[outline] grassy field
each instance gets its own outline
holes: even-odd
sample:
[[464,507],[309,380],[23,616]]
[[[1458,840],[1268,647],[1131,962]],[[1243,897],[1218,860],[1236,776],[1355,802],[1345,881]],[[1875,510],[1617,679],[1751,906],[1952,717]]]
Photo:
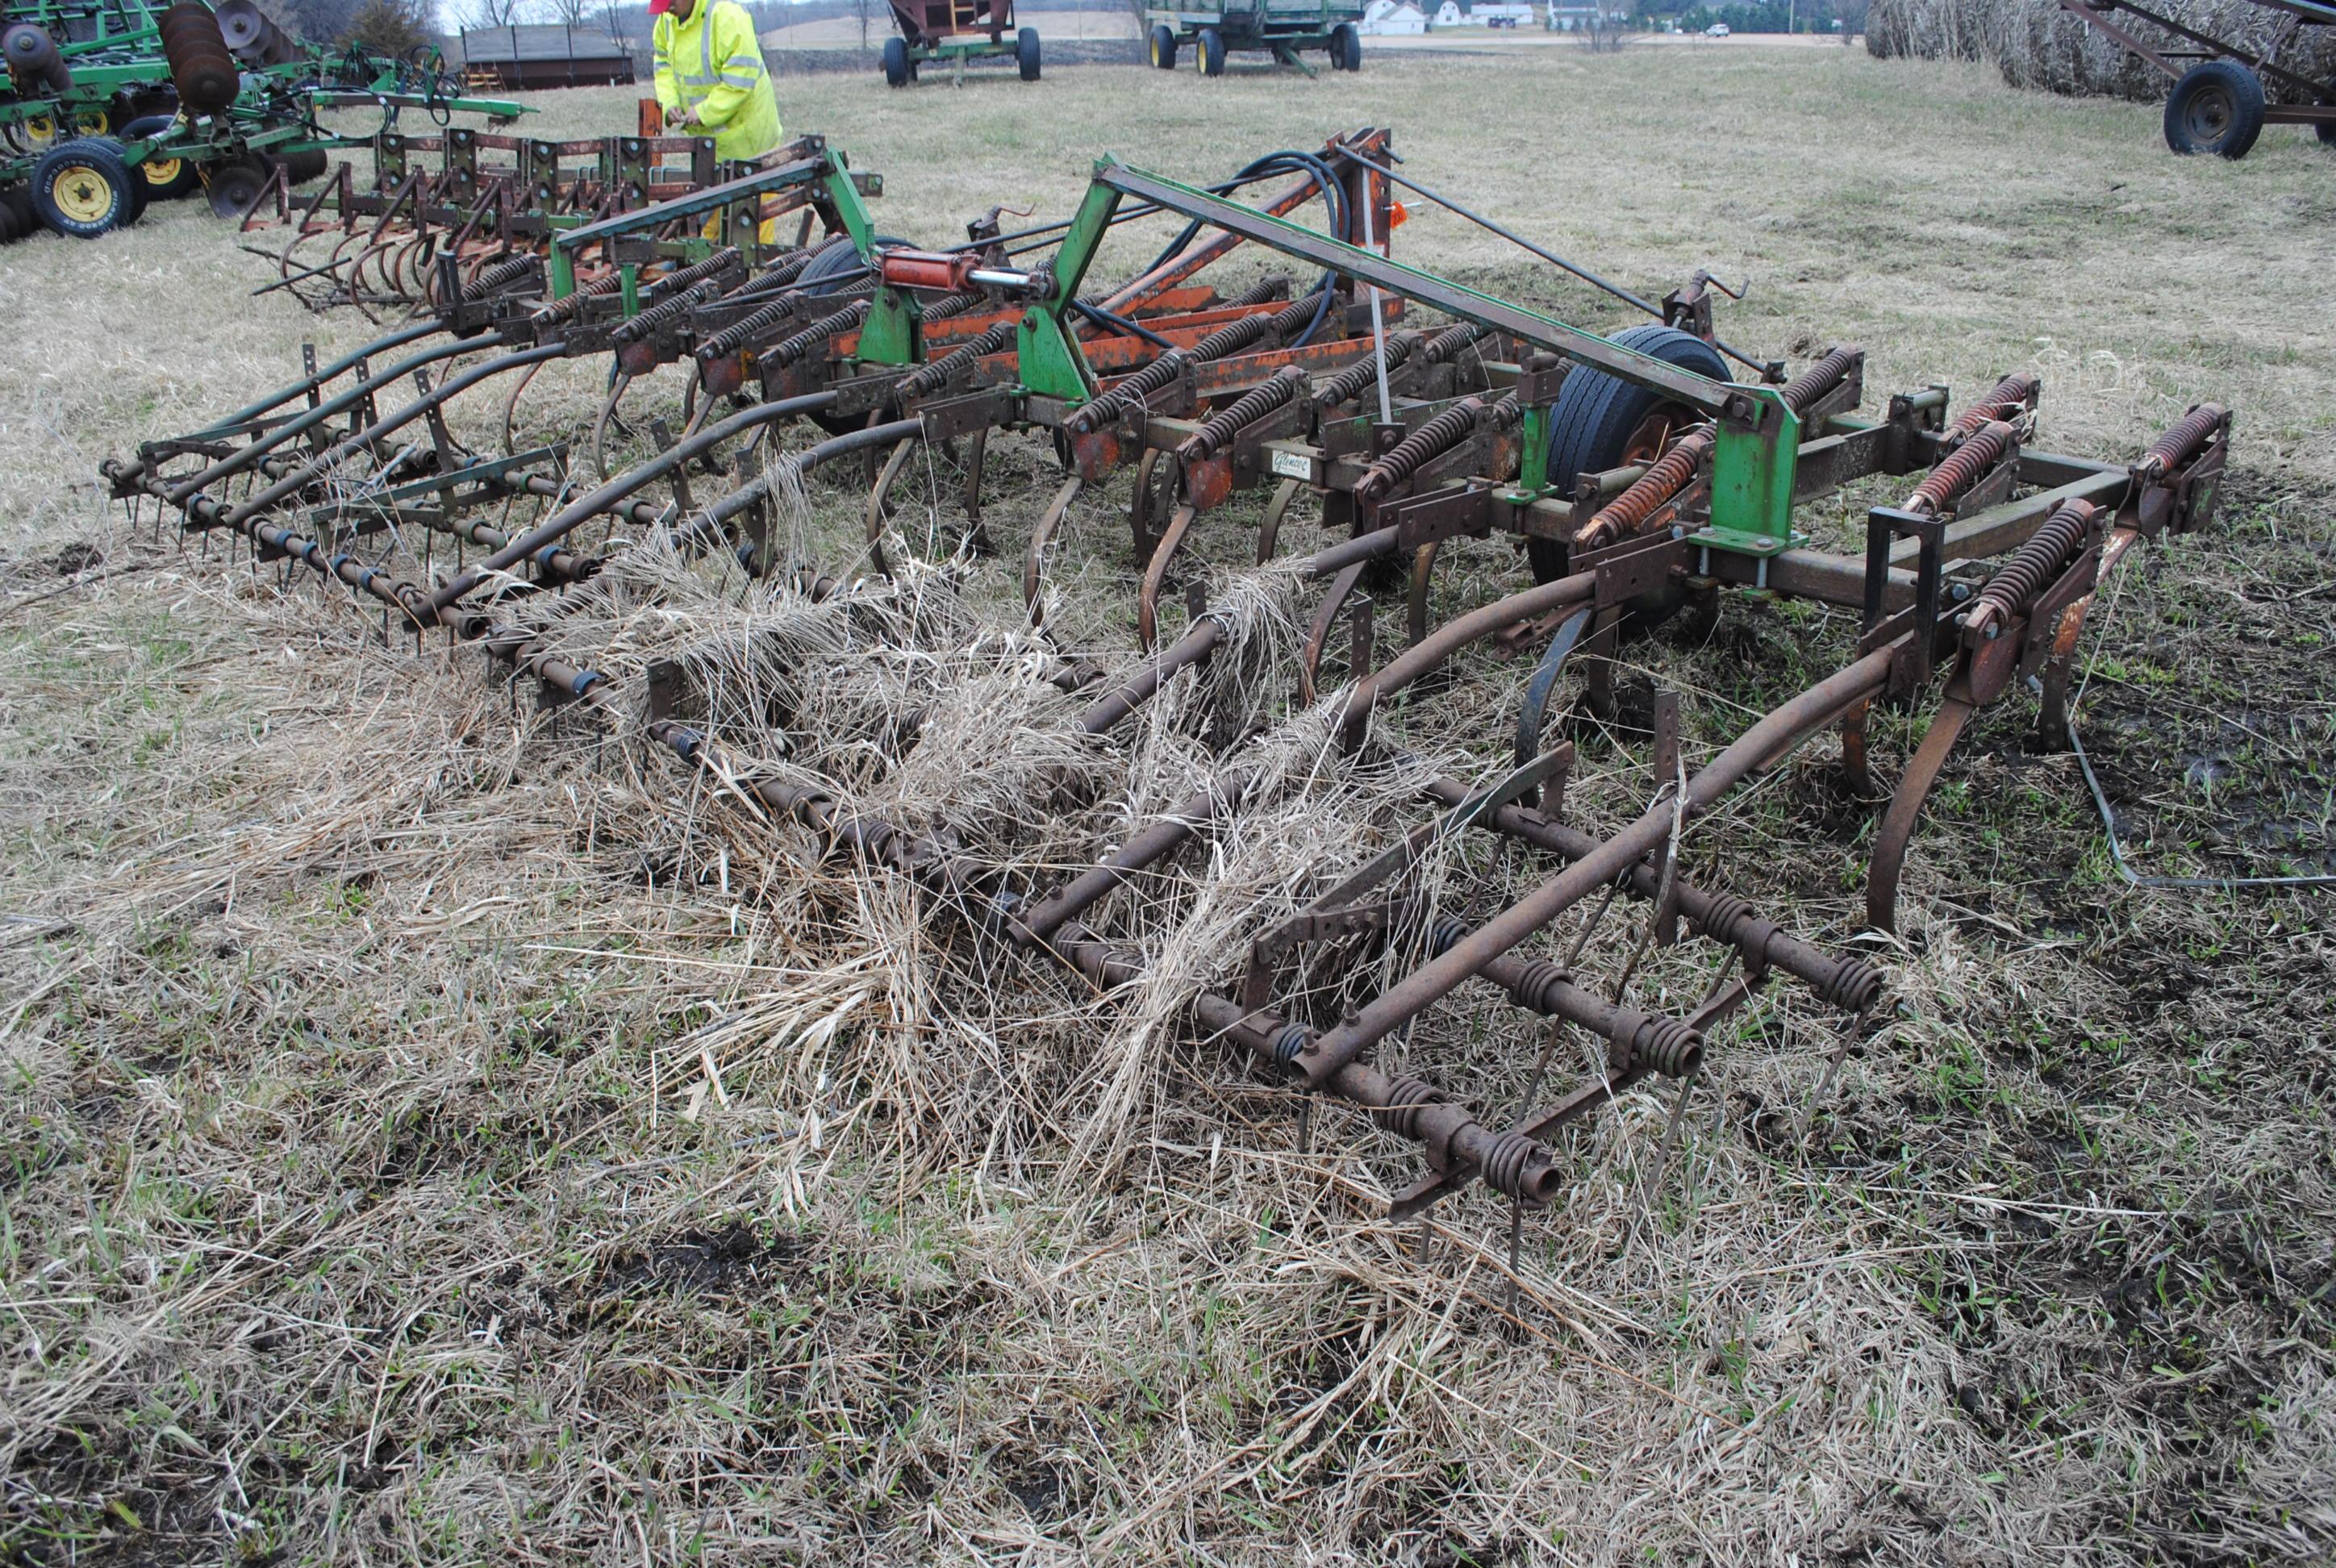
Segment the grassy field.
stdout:
[[[1695,830],[1689,862],[1805,936],[1881,959],[1894,1011],[1821,1094],[1838,1020],[1783,985],[1732,1023],[1667,1159],[1668,1095],[1633,1092],[1566,1145],[1562,1198],[1527,1221],[1512,1304],[1507,1207],[1478,1194],[1444,1208],[1430,1243],[1382,1216],[1416,1157],[1357,1115],[1324,1110],[1301,1145],[1290,1096],[1179,1019],[1174,995],[1091,996],[1030,965],[986,968],[910,901],[564,717],[535,716],[472,654],[389,639],[344,599],[128,527],[95,479],[100,459],[221,412],[376,329],[306,312],[209,215],[184,204],[92,246],[45,239],[0,251],[0,307],[15,327],[0,390],[0,1562],[1017,1562],[2113,1563],[2324,1561],[2336,1547],[2336,994],[2326,893],[2129,889],[2117,875],[2073,760],[2026,748],[2027,699],[1990,710],[1964,741],[1913,850],[1899,939],[1857,935],[1872,808],[1846,795],[1829,737]],[[1703,267],[1749,290],[1724,333],[1774,355],[1866,346],[1869,393],[2039,369],[2049,448],[2122,460],[2200,398],[2237,410],[2236,456],[2217,531],[2142,551],[2093,615],[2083,725],[2140,871],[2211,876],[2330,870],[2336,539],[2336,318],[2327,302],[2336,160],[2289,130],[2236,165],[2166,155],[2152,107],[2013,94],[1983,68],[1875,62],[1853,50],[1676,49],[1374,61],[1359,78],[1089,69],[895,93],[855,76],[787,83],[782,114],[887,176],[886,226],[940,241],[992,202],[1064,214],[1099,151],[1197,180],[1364,122],[1390,125],[1412,173],[1650,296]],[[1636,647],[1622,686],[1627,726],[1659,679],[1684,691],[1696,755],[1844,657],[1844,617],[1741,600],[1708,644]],[[1009,699],[968,675],[908,765],[866,787],[910,811],[955,782],[995,811],[1123,759],[991,749],[981,724]],[[1628,324],[1611,303],[1445,214],[1416,206],[1397,253],[1603,330]],[[1075,513],[1056,576],[1073,647],[1124,660],[1132,567],[1114,492]],[[1510,1013],[1454,999],[1406,1046],[1484,1105],[1514,1104],[1539,1036]],[[1414,746],[1492,766],[1524,670],[1484,656],[1396,723]],[[1248,816],[1212,850],[1229,899],[1280,889],[1349,819],[1289,808]],[[989,522],[1007,555],[973,569],[965,613],[1000,602],[1052,459],[1019,439],[995,449]],[[1589,728],[1576,810],[1607,826],[1637,813],[1651,781]],[[1222,907],[1158,917],[1177,974],[1217,978],[1243,930]],[[1447,613],[1522,580],[1508,547],[1463,548],[1438,586]],[[706,599],[698,624],[848,665],[807,629]],[[1683,1011],[1717,960],[1699,943],[1654,956],[1639,995]],[[545,96],[544,135],[629,126],[623,92]],[[825,566],[849,568],[853,495],[815,486],[803,528]],[[521,440],[567,433],[595,391],[579,376],[530,394]],[[670,632],[612,598],[593,627],[618,660]],[[1126,823],[1102,808],[1027,851],[1090,852]],[[1471,874],[1521,891],[1538,869],[1472,851]],[[1603,932],[1584,969],[1613,974],[1636,930]],[[1201,541],[1208,560],[1240,558],[1240,510]],[[1919,730],[1894,715],[1876,727],[1892,767]],[[1847,541],[1862,491],[1816,531]]]

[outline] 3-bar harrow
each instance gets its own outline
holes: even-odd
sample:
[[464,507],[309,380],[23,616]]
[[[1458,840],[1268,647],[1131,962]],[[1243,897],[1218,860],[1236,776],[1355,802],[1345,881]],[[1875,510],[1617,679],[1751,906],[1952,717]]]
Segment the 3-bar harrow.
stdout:
[[[1698,819],[1829,727],[1857,790],[1875,794],[1866,735],[1874,705],[1938,706],[1880,817],[1867,880],[1870,922],[1893,926],[1901,869],[1923,803],[1970,715],[2032,677],[2048,742],[2064,731],[2069,666],[2095,589],[2137,541],[2208,522],[2228,447],[2228,414],[2201,404],[2131,464],[2048,453],[2034,444],[2040,385],[2017,372],[1958,407],[1939,385],[1895,393],[1864,416],[1864,353],[1837,346],[1800,370],[1729,380],[1702,278],[1647,311],[1666,318],[1602,337],[1390,258],[1394,186],[1443,200],[1395,168],[1387,131],[1366,130],[1253,163],[1222,188],[1202,190],[1104,159],[1071,219],[1008,232],[994,209],[945,249],[881,240],[842,161],[814,140],[745,180],[550,233],[547,254],[466,272],[442,254],[436,313],[202,430],[105,465],[117,497],[341,586],[392,625],[476,645],[559,706],[689,766],[763,817],[918,888],[965,943],[1055,964],[1107,992],[1135,984],[1159,961],[1123,914],[1131,887],[1204,886],[1207,856],[1183,854],[1285,786],[1291,744],[1330,768],[1389,766],[1436,730],[1430,677],[1494,638],[1542,649],[1486,777],[1425,774],[1374,856],[1324,870],[1296,906],[1257,911],[1226,970],[1189,991],[1188,1018],[1304,1089],[1352,1103],[1427,1157],[1393,1209],[1413,1213],[1477,1180],[1529,1205],[1559,1185],[1552,1136],[1644,1078],[1694,1079],[1719,1022],[1782,973],[1841,1018],[1844,1047],[1883,1002],[1885,978],[1868,956],[1827,953],[1685,868]],[[756,733],[718,722],[671,662],[604,670],[562,645],[562,605],[643,552],[672,552],[790,603],[841,602],[930,579],[888,512],[915,453],[955,450],[968,538],[986,543],[985,447],[1034,435],[1061,475],[1021,544],[1025,646],[1044,648],[1047,565],[1070,550],[1075,500],[1125,477],[1139,648],[1113,659],[1042,658],[1029,678],[1072,700],[1062,733],[1111,745],[1172,693],[1240,663],[1238,598],[1272,581],[1310,598],[1302,642],[1249,682],[1280,695],[1206,735],[1213,764],[1192,797],[1094,845],[1089,865],[1067,873],[1003,863],[930,826],[858,803],[845,783],[755,755]],[[1611,710],[1621,638],[1732,589],[1815,600],[1856,616],[1854,656],[1690,767],[1673,695],[1654,698],[1650,794],[1617,832],[1591,832],[1566,811],[1575,745],[1545,735],[1569,669],[1593,713]],[[628,386],[676,366],[687,391],[647,456],[610,478],[588,476],[567,442],[515,452],[513,404],[540,365],[576,358],[608,367],[596,445]],[[1553,1022],[1514,1115],[1480,1111],[1418,1057],[1413,1026],[1453,996]],[[808,475],[860,487],[867,578],[848,581],[789,551],[777,521]],[[1432,574],[1454,541],[1498,533],[1521,540],[1534,582],[1437,622]],[[730,246],[688,260],[658,238],[766,195],[802,209],[822,231],[776,255]],[[1630,999],[1642,958],[1692,933],[1718,946],[1725,962],[1684,1012]],[[1192,558],[1199,521],[1260,492],[1254,550],[1213,605]],[[1516,898],[1452,888],[1453,846],[1488,834],[1543,868]],[[1814,549],[1796,513],[1856,483],[1896,498],[1866,512],[1862,553]],[[1088,276],[1113,232],[1149,218],[1181,226],[1171,243],[1115,286]],[[1643,933],[1617,979],[1577,970],[1595,929],[1623,899],[1647,907]],[[1560,1027],[1595,1041],[1601,1067],[1569,1092],[1543,1094]],[[502,450],[457,437],[453,404],[501,390]],[[1220,291],[1203,279],[1229,256],[1265,251],[1296,270]],[[1402,585],[1401,646],[1381,659],[1373,588]],[[1283,548],[1299,508],[1325,531],[1311,554]],[[1545,956],[1532,950],[1577,904],[1591,912]]]
[[[682,209],[678,200],[751,180],[753,166],[717,160],[712,139],[647,134],[553,141],[450,125],[434,134],[411,135],[385,130],[374,137],[369,180],[344,161],[313,192],[297,196],[283,174],[251,197],[242,218],[246,231],[278,225],[289,231],[271,254],[279,276],[267,289],[286,289],[316,310],[351,304],[376,321],[383,311],[434,307],[443,257],[454,259],[453,279],[470,291],[492,294],[523,272],[513,264],[550,257],[553,235],[657,207],[665,220],[629,235],[640,258],[694,263],[730,245],[750,264],[808,239],[809,211],[789,246],[764,241],[765,226],[792,207],[749,192]],[[791,165],[820,149],[815,138],[783,148],[772,161]],[[880,193],[881,179],[856,176],[862,196]]]

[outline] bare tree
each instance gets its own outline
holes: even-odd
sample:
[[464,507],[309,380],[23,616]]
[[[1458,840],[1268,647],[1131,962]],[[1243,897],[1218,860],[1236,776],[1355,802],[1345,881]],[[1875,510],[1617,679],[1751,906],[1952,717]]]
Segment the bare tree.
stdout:
[[465,0],[458,14],[462,24],[465,29],[479,30],[510,26],[526,20],[532,8],[532,0]]
[[871,0],[853,0],[859,32],[861,52],[866,54],[870,46],[870,34],[871,23]]
[[581,27],[593,5],[595,0],[546,0],[553,20],[573,29]]

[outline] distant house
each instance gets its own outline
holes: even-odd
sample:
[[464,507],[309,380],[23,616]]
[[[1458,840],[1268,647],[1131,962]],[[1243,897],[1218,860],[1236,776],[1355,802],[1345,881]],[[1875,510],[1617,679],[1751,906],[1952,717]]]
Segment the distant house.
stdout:
[[1370,0],[1359,24],[1359,32],[1368,35],[1417,35],[1426,33],[1428,20],[1421,8],[1408,0]]
[[1468,24],[1469,18],[1462,10],[1455,0],[1444,0],[1434,16],[1434,24],[1438,27],[1454,27]]
[[507,89],[535,89],[592,84],[631,83],[637,80],[632,45],[597,28],[578,28],[554,23],[465,30],[446,52],[451,63],[470,85]]
[[1565,4],[1553,0],[1547,7],[1544,24],[1548,30],[1573,32],[1593,28],[1605,19],[1621,20],[1625,13],[1597,5]]

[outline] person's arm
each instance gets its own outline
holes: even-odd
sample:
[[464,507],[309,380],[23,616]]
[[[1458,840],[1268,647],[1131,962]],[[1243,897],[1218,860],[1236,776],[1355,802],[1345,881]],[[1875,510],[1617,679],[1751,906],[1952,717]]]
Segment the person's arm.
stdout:
[[762,65],[759,42],[753,30],[752,22],[743,8],[734,4],[715,4],[708,19],[715,82],[696,108],[696,122],[713,131],[727,124],[734,119],[760,79]]
[[670,124],[672,113],[681,106],[682,101],[678,81],[673,66],[670,46],[672,33],[667,17],[660,16],[652,23],[655,94]]

